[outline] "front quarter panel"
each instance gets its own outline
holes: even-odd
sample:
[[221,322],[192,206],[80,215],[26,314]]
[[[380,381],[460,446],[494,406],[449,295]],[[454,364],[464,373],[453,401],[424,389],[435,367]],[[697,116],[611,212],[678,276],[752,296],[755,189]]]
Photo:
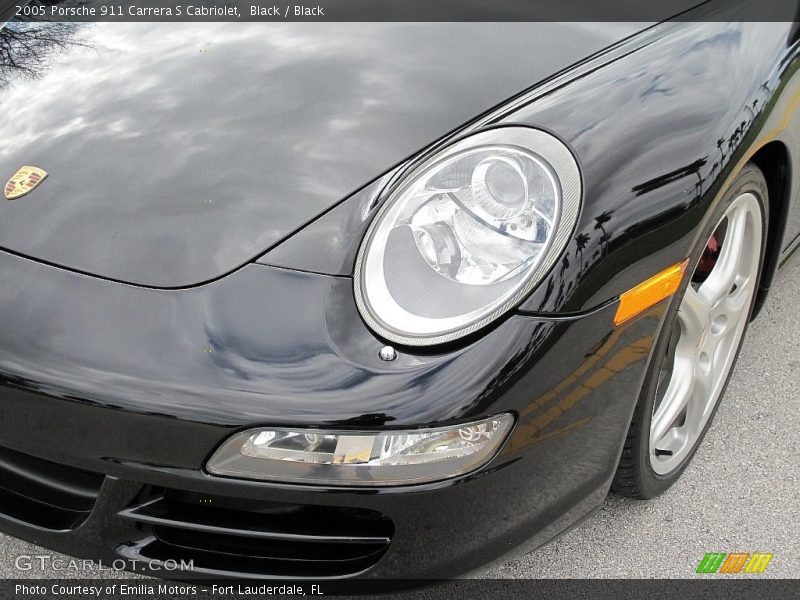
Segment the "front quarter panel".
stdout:
[[548,125],[570,143],[582,162],[586,193],[583,215],[560,266],[523,304],[523,309],[538,312],[578,311],[615,297],[668,266],[686,258],[695,243],[696,231],[735,173],[762,146],[777,139],[788,145],[793,155],[792,129],[798,120],[789,101],[798,91],[796,52],[791,23],[674,23],[670,32],[651,45],[514,112],[505,121]]

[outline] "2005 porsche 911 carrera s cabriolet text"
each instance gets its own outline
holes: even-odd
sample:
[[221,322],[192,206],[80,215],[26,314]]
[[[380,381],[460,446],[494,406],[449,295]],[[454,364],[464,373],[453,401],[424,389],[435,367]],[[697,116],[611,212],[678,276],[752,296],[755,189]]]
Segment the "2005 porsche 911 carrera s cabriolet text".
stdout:
[[793,23],[737,21],[736,2],[713,1],[676,20],[654,23],[79,23],[13,18],[0,29],[0,412],[0,531],[71,555],[105,561],[135,560],[158,576],[164,563],[192,566],[169,577],[314,578],[437,578],[463,575],[543,544],[591,512],[611,492],[639,498],[653,498],[673,484],[690,463],[717,411],[744,338],[778,273],[800,242],[800,74],[800,27]]

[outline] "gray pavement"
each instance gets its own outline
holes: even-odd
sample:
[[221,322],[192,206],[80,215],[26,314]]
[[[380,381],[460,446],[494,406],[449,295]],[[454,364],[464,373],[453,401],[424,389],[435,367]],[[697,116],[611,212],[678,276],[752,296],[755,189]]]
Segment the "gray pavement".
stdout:
[[[762,577],[796,578],[800,572],[800,395],[800,260],[794,260],[784,273],[757,321],[751,327],[731,384],[702,447],[680,481],[660,498],[650,501],[633,501],[610,496],[600,511],[554,542],[524,557],[485,573],[485,577],[508,578],[607,578],[696,577],[695,568],[706,552],[771,552],[775,555]],[[29,577],[82,577],[92,574],[44,570],[18,571],[14,566],[17,556],[54,553],[0,534],[0,578]],[[96,576],[109,577],[109,571]]]

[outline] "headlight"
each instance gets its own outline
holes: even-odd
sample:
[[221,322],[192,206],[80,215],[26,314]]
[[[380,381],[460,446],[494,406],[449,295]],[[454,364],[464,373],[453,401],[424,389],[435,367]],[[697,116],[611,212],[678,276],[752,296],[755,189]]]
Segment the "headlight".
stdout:
[[410,345],[429,345],[447,342],[474,332],[520,302],[546,274],[566,246],[578,219],[581,197],[581,176],[575,159],[565,145],[547,132],[527,127],[502,127],[468,136],[432,156],[407,175],[386,200],[368,230],[358,254],[354,274],[355,299],[364,320],[378,333],[389,340]]
[[513,417],[508,413],[490,419],[448,427],[400,431],[370,432],[354,432],[315,430],[261,429],[247,431],[234,435],[209,460],[207,470],[213,474],[240,478],[340,486],[383,486],[421,483],[445,479],[473,471],[483,465],[493,456],[507,436],[513,424]]

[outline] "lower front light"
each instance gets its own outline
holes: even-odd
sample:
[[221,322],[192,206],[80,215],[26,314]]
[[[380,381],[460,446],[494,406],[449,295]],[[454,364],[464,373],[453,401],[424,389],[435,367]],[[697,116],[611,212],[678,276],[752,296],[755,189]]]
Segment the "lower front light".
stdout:
[[244,431],[233,436],[218,449],[206,465],[211,474],[238,478],[338,486],[382,486],[416,484],[446,479],[471,472],[486,464],[494,455],[507,437],[513,425],[513,415],[503,414],[496,417],[455,426],[401,431],[365,432],[286,429],[260,429]]

